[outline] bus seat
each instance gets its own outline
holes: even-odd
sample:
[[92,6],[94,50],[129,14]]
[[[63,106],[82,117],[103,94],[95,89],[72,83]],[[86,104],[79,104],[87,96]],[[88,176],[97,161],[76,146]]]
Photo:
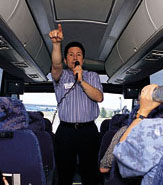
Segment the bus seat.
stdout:
[[50,120],[46,118],[44,118],[45,126],[45,130],[50,133],[52,132],[52,124]]
[[114,135],[119,129],[125,125],[127,125],[128,117],[130,115],[126,114],[117,114],[113,116],[111,120],[109,120],[109,124],[108,129],[105,133],[102,139],[99,151],[98,158],[99,163],[100,161],[104,155],[111,142]]
[[20,100],[8,97],[0,97],[0,131],[1,129],[10,130],[23,129],[28,127],[28,115],[24,106]]
[[42,156],[43,165],[46,176],[47,181],[49,181],[54,178],[53,177],[55,166],[54,148],[54,144],[53,143],[52,138],[49,133],[45,131],[45,124],[43,116],[39,111],[28,111],[29,117],[29,126],[28,128],[32,130],[34,132],[38,139],[41,152]]
[[100,126],[100,139],[101,141],[103,137],[107,130],[108,130],[109,126],[110,119],[107,119],[103,120]]
[[27,111],[29,118],[29,124],[28,128],[35,132],[40,131],[45,131],[45,125],[44,121],[43,116],[40,111]]
[[41,152],[43,164],[44,170],[46,176],[47,182],[52,181],[54,176],[55,168],[55,163],[54,150],[51,135],[50,137],[49,133],[45,132],[35,132],[35,136],[36,135],[38,139]]
[[108,130],[110,131],[117,132],[119,129],[120,128],[126,125],[127,125],[128,121],[129,114],[117,114],[113,116],[109,123],[109,127]]
[[21,178],[21,184],[25,185],[26,184],[34,184],[45,185],[46,183],[45,176],[43,168],[41,153],[37,137],[36,136],[31,130],[25,129],[27,130],[20,130],[10,131],[0,130],[0,152],[1,150],[0,159],[0,168],[3,173],[16,174],[20,174]]
[[24,106],[20,100],[8,97],[0,97],[0,149],[1,153],[0,158],[0,168],[3,173],[17,173],[21,175],[21,184],[36,184],[45,185],[45,175],[43,169],[42,158],[38,140],[35,134],[31,130],[27,129],[29,121],[28,115]]

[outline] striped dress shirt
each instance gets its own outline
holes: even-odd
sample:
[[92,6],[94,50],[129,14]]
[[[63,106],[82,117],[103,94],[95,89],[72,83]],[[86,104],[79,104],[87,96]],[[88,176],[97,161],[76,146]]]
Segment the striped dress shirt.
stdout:
[[[70,91],[59,105],[58,109],[59,119],[66,122],[74,123],[78,122],[80,123],[92,121],[96,119],[98,117],[99,113],[99,108],[98,103],[90,99],[83,90],[80,84],[76,83],[75,87]],[[71,88],[75,81],[73,73],[71,70],[67,69],[68,70],[63,70],[62,74],[58,83],[53,80],[54,88],[56,96],[57,102],[60,102],[61,98],[64,97],[65,93]],[[87,82],[89,84],[103,92],[102,86],[100,82],[100,79],[97,73],[93,72],[89,72],[85,70],[83,70],[83,80]]]

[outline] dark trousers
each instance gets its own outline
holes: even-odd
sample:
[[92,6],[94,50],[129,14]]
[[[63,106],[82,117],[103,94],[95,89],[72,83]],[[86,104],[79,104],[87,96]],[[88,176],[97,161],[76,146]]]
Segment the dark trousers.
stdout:
[[99,139],[99,135],[96,124],[84,126],[80,128],[67,127],[61,123],[58,128],[56,134],[56,140],[55,138],[56,144],[56,160],[58,179],[58,185],[72,185],[72,183],[74,175],[76,168],[77,161],[77,157],[78,155],[79,163],[79,171],[81,176],[82,184],[83,185],[98,185],[99,178],[98,175],[98,161]]

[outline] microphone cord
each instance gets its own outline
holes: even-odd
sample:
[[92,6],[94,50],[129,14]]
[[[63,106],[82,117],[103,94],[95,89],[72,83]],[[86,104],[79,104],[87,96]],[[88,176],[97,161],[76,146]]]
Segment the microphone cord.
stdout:
[[58,108],[59,106],[66,97],[70,92],[72,90],[73,90],[77,82],[77,78],[71,88],[67,91],[57,104],[56,109],[53,116],[52,123],[52,125],[54,121],[57,113],[58,112]]

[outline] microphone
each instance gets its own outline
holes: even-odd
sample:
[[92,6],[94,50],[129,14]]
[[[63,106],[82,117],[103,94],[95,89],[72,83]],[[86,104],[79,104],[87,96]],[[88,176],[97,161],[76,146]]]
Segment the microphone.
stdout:
[[[75,67],[80,64],[79,61],[76,61],[75,63]],[[78,72],[75,76],[75,79],[77,82],[78,78]]]
[[163,86],[159,86],[157,87],[153,90],[152,97],[154,101],[158,102],[163,103]]

